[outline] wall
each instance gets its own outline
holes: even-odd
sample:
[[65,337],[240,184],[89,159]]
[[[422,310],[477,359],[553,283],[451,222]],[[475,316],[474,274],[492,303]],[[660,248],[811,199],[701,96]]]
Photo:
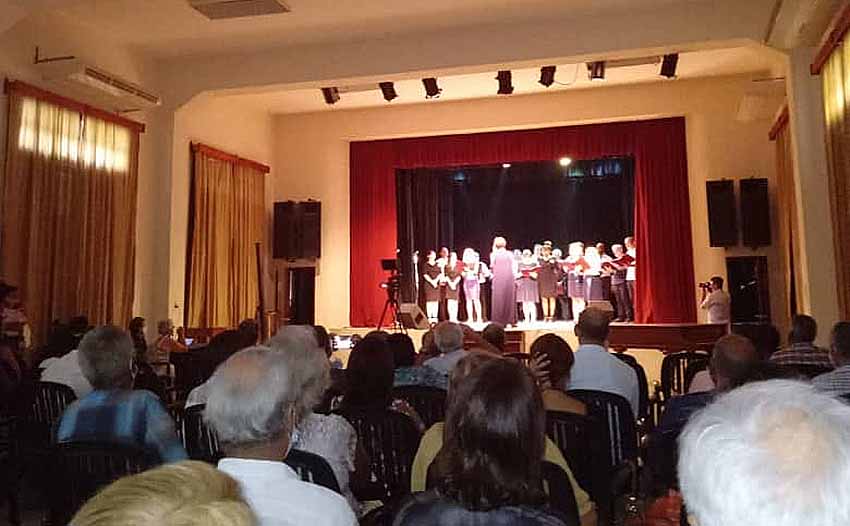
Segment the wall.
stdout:
[[[186,258],[188,227],[188,211],[191,168],[190,142],[200,142],[236,155],[272,166],[272,117],[265,112],[245,107],[231,97],[222,98],[202,93],[177,110],[174,119],[170,195],[170,224],[168,294],[169,316],[180,325],[183,319]],[[266,199],[271,204],[273,191],[267,179]],[[276,176],[273,165],[269,178]],[[267,277],[264,281],[267,287],[269,282]]]
[[[348,324],[349,294],[349,141],[358,140],[541,127],[592,122],[684,115],[686,119],[695,273],[700,280],[715,274],[725,275],[726,250],[709,248],[704,182],[710,179],[760,177],[774,178],[774,152],[767,136],[771,121],[739,122],[735,120],[740,97],[754,89],[749,77],[721,78],[598,88],[549,94],[506,97],[457,102],[429,103],[337,112],[276,116],[274,124],[275,146],[274,200],[317,198],[323,202],[322,249],[323,257],[318,269],[316,305],[318,322],[330,327],[342,327]],[[775,250],[768,248],[755,253],[768,255],[771,268],[771,290],[781,291],[783,284]],[[772,308],[774,314],[782,312],[781,293],[774,293]],[[729,255],[753,254],[751,249],[728,250]]]

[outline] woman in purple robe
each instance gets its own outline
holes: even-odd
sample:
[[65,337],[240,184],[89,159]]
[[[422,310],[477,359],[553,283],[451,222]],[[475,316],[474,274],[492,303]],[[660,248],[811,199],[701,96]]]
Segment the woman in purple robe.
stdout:
[[490,269],[492,276],[491,320],[507,326],[516,324],[516,290],[515,281],[517,274],[517,263],[512,253],[507,250],[507,241],[502,237],[495,237],[490,260]]

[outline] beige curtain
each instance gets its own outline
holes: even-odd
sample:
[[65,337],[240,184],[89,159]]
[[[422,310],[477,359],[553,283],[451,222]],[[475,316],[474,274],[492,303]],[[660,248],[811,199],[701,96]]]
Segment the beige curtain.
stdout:
[[826,125],[826,138],[829,172],[830,197],[833,220],[834,243],[836,256],[837,291],[840,313],[843,319],[850,319],[850,267],[847,263],[850,252],[850,48],[845,41],[839,45],[832,54],[825,65],[822,76]]
[[7,139],[7,159],[2,182],[2,257],[0,275],[4,280],[20,286],[36,343],[43,342],[51,320],[83,314],[93,323],[112,323],[125,326],[131,315],[134,285],[136,199],[139,131],[85,114],[78,110],[32,96],[27,90],[12,88],[9,97],[9,123]]
[[242,319],[255,317],[259,301],[255,243],[265,244],[265,171],[234,157],[219,153],[201,145],[194,145],[187,279],[187,326],[203,328],[236,326]]
[[777,199],[781,212],[778,216],[779,224],[779,249],[784,269],[785,295],[785,306],[784,319],[788,319],[797,312],[802,303],[802,290],[799,285],[798,281],[802,271],[800,257],[793,257],[800,249],[795,180],[793,152],[786,108],[785,112],[781,118],[783,122],[772,134],[772,138],[775,142],[775,149],[777,173]]

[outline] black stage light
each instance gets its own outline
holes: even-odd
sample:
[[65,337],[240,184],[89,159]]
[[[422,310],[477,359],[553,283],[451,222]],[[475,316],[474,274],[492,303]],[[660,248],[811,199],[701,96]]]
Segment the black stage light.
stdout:
[[398,96],[395,90],[393,82],[380,82],[379,86],[383,95],[383,97],[386,101],[390,102]]
[[498,80],[499,86],[497,93],[501,95],[512,94],[515,88],[512,85],[512,75],[511,71],[507,70],[502,70],[498,72],[496,79]]
[[544,86],[548,88],[554,83],[555,79],[556,66],[546,66],[541,68],[541,73],[539,83]]
[[676,77],[676,73],[679,56],[678,53],[673,53],[671,54],[667,54],[663,56],[662,64],[661,66],[660,75],[671,79]]
[[339,91],[337,87],[328,87],[324,88],[321,88],[326,104],[332,105],[339,101],[340,99]]
[[588,74],[589,80],[594,81],[600,81],[605,80],[605,61],[596,61],[587,63]]
[[438,87],[437,79],[432,77],[428,78],[422,79],[426,94],[426,99],[437,98],[441,95],[442,89]]

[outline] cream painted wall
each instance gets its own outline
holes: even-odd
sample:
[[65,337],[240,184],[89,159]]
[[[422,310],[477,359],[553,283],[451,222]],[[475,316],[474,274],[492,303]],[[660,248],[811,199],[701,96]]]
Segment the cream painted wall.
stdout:
[[[737,122],[735,118],[741,96],[755,89],[747,76],[580,90],[551,94],[519,96],[452,103],[430,103],[372,109],[275,117],[273,197],[278,200],[315,198],[323,202],[322,248],[323,258],[319,265],[316,298],[317,322],[330,327],[342,327],[348,324],[349,300],[349,141],[356,140],[541,127],[581,123],[684,115],[686,122],[695,271],[700,280],[715,274],[724,275],[727,251],[708,247],[708,230],[704,182],[708,179],[762,177],[774,180],[774,149],[767,136],[771,121]],[[782,291],[781,275],[775,250],[769,248],[754,252],[769,256],[773,291]],[[772,308],[774,315],[783,311],[779,302],[783,294],[774,293]],[[731,255],[753,254],[751,249],[728,250]]]
[[[170,195],[170,227],[168,287],[169,315],[177,324],[182,324],[184,309],[184,296],[189,195],[191,167],[190,142],[200,142],[236,155],[272,166],[273,154],[272,117],[267,113],[244,107],[231,98],[224,99],[203,93],[177,110],[174,120],[174,127]],[[274,194],[267,178],[266,199],[270,206]],[[268,287],[269,281],[267,272],[263,283]],[[268,177],[275,177],[274,166]],[[263,267],[268,270],[268,261]]]

